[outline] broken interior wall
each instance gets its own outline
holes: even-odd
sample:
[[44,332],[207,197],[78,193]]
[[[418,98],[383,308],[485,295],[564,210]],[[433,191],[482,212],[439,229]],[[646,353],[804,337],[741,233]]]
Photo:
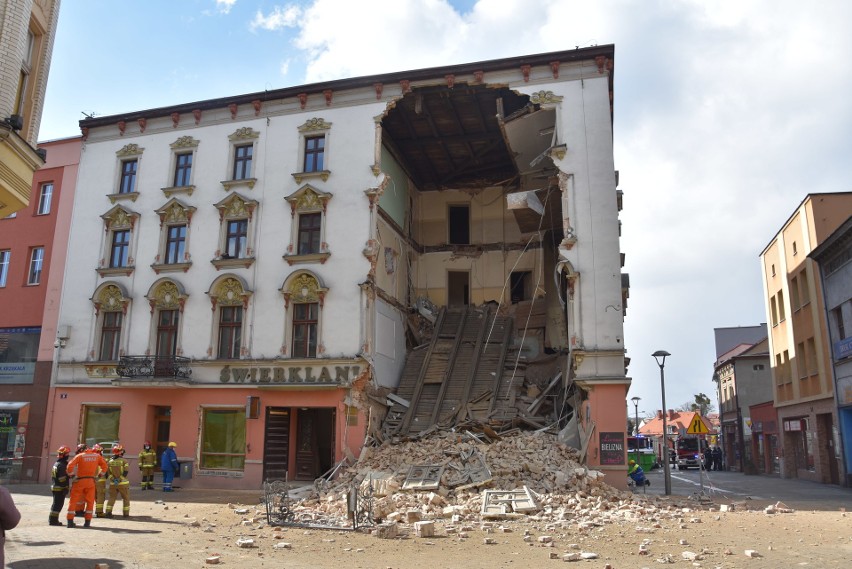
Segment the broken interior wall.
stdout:
[[[477,305],[491,301],[506,304],[510,301],[508,279],[511,272],[530,272],[526,297],[531,298],[543,295],[545,272],[542,267],[542,253],[536,236],[524,252],[524,247],[531,237],[521,234],[513,217],[507,212],[502,188],[489,188],[473,195],[463,191],[423,192],[416,195],[418,216],[412,222],[412,234],[417,243],[427,249],[415,261],[414,295],[426,297],[440,307],[448,303],[448,271],[469,272],[470,286],[469,299],[471,304]],[[468,205],[470,209],[470,245],[450,246],[448,212],[449,205]]]

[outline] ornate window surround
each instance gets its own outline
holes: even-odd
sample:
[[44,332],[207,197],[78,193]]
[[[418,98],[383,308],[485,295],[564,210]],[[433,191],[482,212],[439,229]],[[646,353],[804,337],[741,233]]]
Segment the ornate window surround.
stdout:
[[[245,197],[237,192],[233,192],[214,205],[219,210],[220,228],[218,243],[218,248],[211,262],[217,269],[242,267],[249,268],[254,262],[255,218],[254,214],[260,202]],[[223,258],[223,253],[226,249],[227,229],[227,221],[247,218],[248,226],[246,240],[246,256],[239,258]]]
[[[157,257],[151,266],[157,274],[173,272],[186,272],[192,264],[191,257],[189,251],[191,219],[197,208],[186,204],[176,198],[171,198],[163,206],[155,211],[160,217],[160,238]],[[169,228],[176,225],[186,225],[185,249],[183,263],[163,263],[167,254],[167,243]]]
[[243,316],[241,334],[240,357],[248,357],[246,325],[250,299],[253,293],[248,287],[246,281],[236,274],[226,273],[216,278],[207,292],[211,302],[212,320],[210,344],[207,351],[208,357],[216,359],[215,355],[218,351],[219,321],[221,312],[219,308],[225,306],[243,306]]
[[291,358],[292,329],[293,315],[293,305],[299,303],[318,303],[317,330],[317,357],[323,357],[325,353],[325,348],[323,340],[323,309],[325,296],[329,290],[314,272],[306,270],[298,270],[288,276],[280,290],[285,302],[285,312],[283,342],[279,352],[282,358]]
[[98,361],[104,315],[107,312],[122,312],[123,316],[121,325],[119,346],[119,356],[125,355],[127,343],[127,321],[126,317],[131,300],[123,286],[119,283],[112,281],[106,281],[98,286],[90,300],[93,304],[95,313],[95,324],[91,340],[91,347],[89,354],[89,361]]
[[[101,246],[102,256],[96,270],[101,277],[112,275],[121,275],[128,276],[133,273],[135,266],[135,253],[138,239],[137,238],[136,224],[141,215],[120,205],[116,205],[100,217],[104,220],[104,235]],[[128,264],[124,267],[109,267],[110,249],[112,245],[112,236],[114,231],[130,230],[130,242],[128,248]]]
[[[303,125],[298,127],[299,135],[299,150],[297,166],[300,170],[300,172],[291,173],[297,184],[301,184],[304,180],[311,179],[320,179],[326,182],[332,171],[327,169],[330,145],[330,131],[332,123],[328,122],[321,118],[315,117],[307,120]],[[307,172],[301,171],[304,167],[305,155],[305,147],[306,139],[315,136],[324,136],[324,146],[323,157],[325,169],[312,172]]]
[[[324,263],[331,255],[326,239],[327,211],[327,206],[333,194],[321,191],[307,184],[284,199],[290,204],[291,212],[291,229],[290,242],[283,257],[289,265],[309,263]],[[321,213],[320,246],[320,251],[316,253],[298,255],[299,225],[300,214],[317,213]]]
[[182,285],[178,281],[165,277],[154,282],[145,297],[149,301],[151,315],[148,346],[145,355],[151,355],[156,348],[158,323],[160,310],[178,310],[180,314],[180,319],[178,323],[176,355],[182,355],[182,332],[184,325],[183,315],[185,303],[189,296]]
[[[139,185],[139,175],[141,170],[142,160],[142,155],[145,149],[134,143],[129,143],[116,152],[117,162],[112,186],[113,192],[107,195],[111,203],[114,204],[118,201],[128,201],[135,202],[139,195],[138,189]],[[131,160],[136,160],[137,164],[136,173],[136,178],[134,187],[135,191],[126,193],[120,193],[119,191],[122,178],[122,168],[124,163]]]
[[[174,184],[175,171],[178,154],[192,153],[192,162],[190,176],[191,182],[195,179],[197,167],[197,152],[200,141],[199,141],[188,135],[179,137],[174,143],[170,144],[171,151],[170,166],[168,171],[169,183]],[[197,187],[193,184],[182,186],[170,186],[161,188],[161,191],[169,198],[177,194],[184,194],[191,195]]]
[[[250,191],[257,182],[256,171],[256,161],[258,153],[259,140],[260,132],[256,131],[250,127],[241,127],[229,136],[229,157],[226,174],[227,179],[220,182],[226,191],[230,191],[238,187],[247,187]],[[235,164],[235,152],[237,147],[246,146],[250,143],[252,144],[252,157],[251,172],[252,176],[242,179],[233,179],[234,168]]]

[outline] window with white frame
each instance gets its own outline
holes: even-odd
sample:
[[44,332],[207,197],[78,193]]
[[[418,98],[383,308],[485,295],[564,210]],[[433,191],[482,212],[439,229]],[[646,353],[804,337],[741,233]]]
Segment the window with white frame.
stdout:
[[109,196],[111,201],[114,203],[119,200],[128,200],[135,201],[138,196],[137,178],[142,155],[144,148],[138,146],[138,144],[131,143],[126,145],[116,152],[118,162],[116,188],[115,192]]
[[151,307],[152,316],[149,346],[153,346],[155,356],[166,358],[182,355],[182,315],[185,303],[188,296],[177,282],[170,279],[161,279],[153,284],[146,297]]
[[187,271],[192,264],[189,249],[190,223],[196,208],[188,205],[173,197],[162,207],[156,211],[160,218],[160,240],[157,257],[151,266],[157,273]]
[[212,345],[208,353],[215,353],[217,359],[238,359],[246,353],[246,349],[243,343],[243,333],[245,317],[251,293],[247,288],[245,282],[238,276],[228,274],[216,279],[208,292],[211,301],[214,316]]
[[190,136],[182,136],[169,146],[172,151],[170,172],[171,172],[170,186],[162,189],[165,194],[170,198],[173,194],[184,193],[191,195],[195,187],[193,183],[193,166],[196,161],[196,157],[199,141]]
[[83,405],[83,424],[82,428],[83,438],[83,442],[89,446],[105,442],[113,442],[118,440],[121,410],[121,406]]
[[255,174],[254,167],[258,141],[260,133],[249,127],[241,127],[229,136],[230,152],[228,166],[227,179],[221,182],[226,191],[239,186],[245,186],[252,190],[257,180]]
[[309,185],[305,185],[285,199],[289,202],[291,209],[291,240],[284,257],[290,265],[301,263],[324,263],[330,255],[329,248],[325,238],[327,206],[332,194],[321,191]]
[[8,273],[11,255],[11,250],[0,250],[0,287],[5,287],[7,282]]
[[205,469],[242,471],[245,465],[246,445],[246,419],[245,406],[229,408],[202,407],[200,468]]
[[328,288],[324,287],[317,276],[308,271],[300,271],[290,276],[284,284],[282,291],[286,306],[285,343],[280,350],[282,354],[292,358],[314,358],[322,355],[325,351],[322,339],[322,309]]
[[121,342],[123,335],[122,331],[125,324],[125,316],[129,302],[129,300],[121,287],[114,283],[106,283],[97,288],[92,300],[95,306],[96,316],[96,327],[97,333],[94,350],[91,355],[99,361],[117,361],[122,354]]
[[331,172],[328,168],[328,161],[329,139],[331,123],[316,117],[307,120],[304,124],[299,127],[299,171],[292,174],[298,183],[302,183],[303,179],[319,178],[326,182]]
[[54,186],[53,183],[45,183],[41,185],[39,192],[39,199],[36,212],[36,215],[46,215],[50,213]]
[[39,285],[41,282],[44,260],[44,247],[40,246],[31,248],[30,253],[30,258],[27,283],[29,285]]
[[101,276],[122,274],[127,275],[131,274],[134,269],[135,262],[134,258],[136,223],[140,215],[117,205],[101,217],[104,221],[104,240],[103,255],[97,270]]
[[215,205],[220,212],[220,228],[219,245],[214,258],[211,262],[219,269],[227,267],[233,267],[242,266],[248,268],[254,261],[254,214],[258,205],[257,201],[248,199],[234,192]]

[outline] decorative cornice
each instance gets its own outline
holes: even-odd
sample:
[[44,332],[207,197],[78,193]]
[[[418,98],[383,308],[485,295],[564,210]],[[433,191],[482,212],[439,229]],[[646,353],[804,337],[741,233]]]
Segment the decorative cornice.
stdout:
[[197,148],[200,141],[196,140],[191,136],[181,136],[173,143],[169,145],[173,149],[193,148]]
[[107,194],[108,199],[109,199],[111,204],[121,201],[128,201],[135,202],[139,196],[139,192],[129,192],[125,193]]
[[530,95],[530,101],[535,104],[558,103],[562,101],[563,97],[555,95],[552,91],[546,91],[542,90],[537,92]]
[[255,261],[255,257],[247,257],[243,258],[227,258],[229,259],[220,258],[212,259],[210,263],[215,266],[217,270],[239,268],[249,268]]
[[300,264],[308,264],[317,263],[324,264],[332,254],[329,251],[320,253],[301,255],[291,255],[287,254],[283,255],[283,258],[290,266]]
[[144,148],[135,143],[131,143],[126,145],[116,152],[117,157],[121,158],[140,155],[144,152]]
[[261,133],[259,131],[255,131],[252,127],[242,127],[235,130],[235,132],[228,136],[230,141],[237,141],[257,139]]
[[303,133],[308,132],[325,131],[331,129],[332,123],[325,121],[323,118],[315,117],[306,120],[304,124],[298,127],[299,132]]
[[321,171],[311,172],[300,172],[291,174],[296,182],[296,183],[301,184],[304,180],[313,179],[320,179],[325,182],[327,181],[332,171],[326,170]]
[[164,188],[160,188],[166,197],[171,197],[175,195],[181,194],[185,194],[191,196],[196,188],[195,184],[190,186],[170,187]]
[[151,267],[155,272],[157,274],[166,273],[187,272],[192,265],[191,260],[190,262],[180,263],[158,263],[152,264]]
[[223,187],[226,191],[230,191],[236,187],[246,187],[250,190],[253,189],[257,181],[257,178],[244,178],[246,179],[234,180],[225,180],[220,182]]

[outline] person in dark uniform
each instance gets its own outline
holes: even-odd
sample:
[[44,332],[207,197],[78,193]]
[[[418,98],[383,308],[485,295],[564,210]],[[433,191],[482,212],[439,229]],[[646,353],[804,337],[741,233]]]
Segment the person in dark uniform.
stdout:
[[67,473],[67,466],[70,452],[70,448],[66,446],[61,446],[57,451],[57,459],[52,468],[52,485],[51,489],[53,497],[53,501],[49,515],[49,525],[54,526],[60,526],[65,525],[59,521],[59,516],[64,506],[65,499],[69,491],[69,479]]
[[712,470],[713,463],[712,450],[709,444],[704,450],[703,454],[704,460],[704,470],[707,471]]
[[723,466],[722,461],[723,463],[722,451],[719,446],[715,446],[712,451],[713,463],[713,469],[719,471],[723,470]]

